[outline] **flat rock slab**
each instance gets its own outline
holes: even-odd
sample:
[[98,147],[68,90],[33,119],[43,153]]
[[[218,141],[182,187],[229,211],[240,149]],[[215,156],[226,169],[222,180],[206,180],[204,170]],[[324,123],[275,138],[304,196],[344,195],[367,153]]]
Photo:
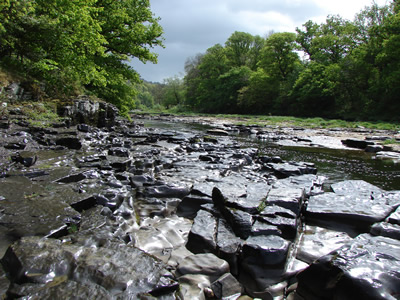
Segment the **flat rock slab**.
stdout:
[[[25,237],[10,246],[1,262],[13,282],[26,282],[26,280],[40,286],[46,284],[43,288],[49,290],[54,286],[61,282],[71,281],[94,287],[96,291],[109,297],[132,298],[140,298],[140,294],[152,292],[169,286],[177,288],[177,283],[169,282],[167,276],[172,277],[166,269],[166,265],[151,256],[136,248],[122,245],[118,243],[110,241],[103,247],[93,247],[74,244],[65,244],[58,240],[35,237]],[[61,294],[54,298],[63,299],[65,295]],[[30,296],[28,292],[24,296]]]
[[297,294],[305,299],[341,299],[345,300],[360,299],[399,299],[400,295],[400,241],[384,237],[374,237],[368,234],[364,234],[359,236],[351,242],[337,250],[319,259],[308,268],[298,275],[298,282]]
[[198,254],[189,256],[185,258],[180,262],[176,272],[177,276],[183,276],[188,274],[197,275],[204,275],[208,277],[211,283],[216,280],[225,273],[229,273],[229,264],[225,261],[210,253],[204,254]]
[[330,192],[310,197],[305,215],[307,220],[315,224],[341,231],[353,231],[354,234],[362,232],[369,232],[369,227],[373,224],[382,221],[390,215],[394,209],[398,206],[400,199],[398,192],[386,192],[366,182],[358,180],[352,180],[342,182],[332,185],[332,189],[335,193]]
[[15,176],[3,179],[0,184],[0,194],[6,195],[4,199],[0,201],[0,225],[8,229],[8,234],[15,237],[34,235],[47,235],[69,224],[78,224],[80,220],[80,214],[64,201],[64,197],[60,197],[56,193],[52,194],[43,193],[42,186],[32,182],[26,177]]
[[298,247],[296,258],[306,263],[310,264],[317,259],[341,247],[352,240],[352,239],[347,233],[343,232],[339,232],[330,230],[320,227],[310,226],[306,226],[302,234],[299,242]]

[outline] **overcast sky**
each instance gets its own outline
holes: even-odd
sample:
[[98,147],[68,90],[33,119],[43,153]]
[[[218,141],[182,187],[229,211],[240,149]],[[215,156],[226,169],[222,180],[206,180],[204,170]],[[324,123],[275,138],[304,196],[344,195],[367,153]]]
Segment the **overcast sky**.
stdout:
[[[147,63],[143,64],[135,59],[130,63],[139,73],[144,80],[156,82],[162,82],[165,78],[184,75],[184,64],[186,59],[199,53],[203,53],[212,46],[218,43],[223,45],[233,32],[240,31],[264,37],[272,30],[276,32],[295,32],[295,28],[300,26],[309,20],[319,23],[325,22],[327,16],[337,14],[347,19],[353,20],[354,16],[366,6],[371,6],[373,0],[150,0],[152,13],[161,18],[160,23],[164,30],[164,40],[165,49],[158,47],[153,50],[159,54],[158,64]],[[383,5],[391,2],[388,0],[375,0],[376,4]]]

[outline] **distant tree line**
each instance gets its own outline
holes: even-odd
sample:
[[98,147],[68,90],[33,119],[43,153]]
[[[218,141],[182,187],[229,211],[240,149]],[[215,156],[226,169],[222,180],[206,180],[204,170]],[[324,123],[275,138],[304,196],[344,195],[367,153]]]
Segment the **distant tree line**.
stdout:
[[[400,4],[394,1],[388,5],[380,7],[375,4],[362,10],[351,22],[338,16],[328,16],[325,23],[319,24],[309,21],[300,28],[296,28],[296,33],[285,32],[269,34],[266,38],[243,32],[234,32],[223,45],[219,44],[213,46],[204,53],[188,59],[185,65],[185,78],[164,82],[164,88],[171,96],[163,98],[169,105],[182,105],[191,110],[209,113],[235,113],[264,114],[353,119],[372,119],[400,121]],[[174,94],[172,86],[181,92]]]
[[136,95],[135,85],[140,79],[138,74],[126,63],[132,56],[144,61],[156,62],[157,56],[151,52],[151,48],[162,44],[162,28],[158,23],[159,19],[152,14],[149,0],[126,0],[122,1],[106,0],[0,0],[0,64],[5,69],[14,70],[42,86],[42,91],[50,97],[67,97],[81,92],[90,93],[115,104],[124,110],[134,107],[134,99]]

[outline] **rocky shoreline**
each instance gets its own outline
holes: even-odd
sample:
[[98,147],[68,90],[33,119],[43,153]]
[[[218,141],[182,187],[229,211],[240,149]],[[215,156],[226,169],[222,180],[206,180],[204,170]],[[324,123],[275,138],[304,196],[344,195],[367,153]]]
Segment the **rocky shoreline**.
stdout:
[[[343,181],[332,185],[329,193],[322,189],[324,178],[311,162],[284,161],[279,157],[260,154],[257,149],[244,147],[233,136],[238,133],[247,134],[284,144],[289,142],[316,147],[348,148],[358,141],[370,140],[362,150],[379,144],[365,137],[383,136],[390,133],[376,132],[352,132],[343,137],[333,130],[331,135],[313,131],[289,128],[278,129],[217,123],[205,119],[191,120],[202,124],[212,125],[207,132],[188,132],[147,128],[140,123],[141,116],[135,116],[132,123],[118,118],[113,107],[100,108],[81,99],[69,113],[71,117],[81,113],[80,117],[48,128],[33,127],[23,122],[2,121],[0,145],[0,238],[1,242],[0,297],[6,299],[22,298],[59,299],[155,299],[400,299],[400,191],[387,191],[360,180]],[[160,121],[190,122],[169,116],[158,116]],[[397,152],[393,149],[381,148],[379,152]]]

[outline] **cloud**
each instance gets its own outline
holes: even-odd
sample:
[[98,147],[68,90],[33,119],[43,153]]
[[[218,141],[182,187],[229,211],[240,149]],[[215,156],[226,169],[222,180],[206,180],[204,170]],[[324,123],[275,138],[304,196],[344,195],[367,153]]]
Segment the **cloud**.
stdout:
[[[296,27],[301,27],[308,19],[319,23],[324,22],[328,14],[339,14],[345,18],[352,19],[354,15],[366,6],[371,4],[370,0],[337,0],[333,1],[319,0],[187,0],[151,0],[151,8],[153,13],[161,18],[160,23],[164,29],[165,49],[159,48],[154,49],[159,55],[158,64],[154,65],[150,63],[144,64],[135,59],[130,63],[143,78],[150,81],[161,81],[165,78],[183,74],[184,64],[187,58],[194,56],[199,53],[203,53],[210,47],[218,43],[223,44],[234,31],[241,31],[256,35],[264,36],[272,30],[276,32],[281,32],[285,31],[294,32]],[[387,0],[377,0],[377,4],[384,5]]]

